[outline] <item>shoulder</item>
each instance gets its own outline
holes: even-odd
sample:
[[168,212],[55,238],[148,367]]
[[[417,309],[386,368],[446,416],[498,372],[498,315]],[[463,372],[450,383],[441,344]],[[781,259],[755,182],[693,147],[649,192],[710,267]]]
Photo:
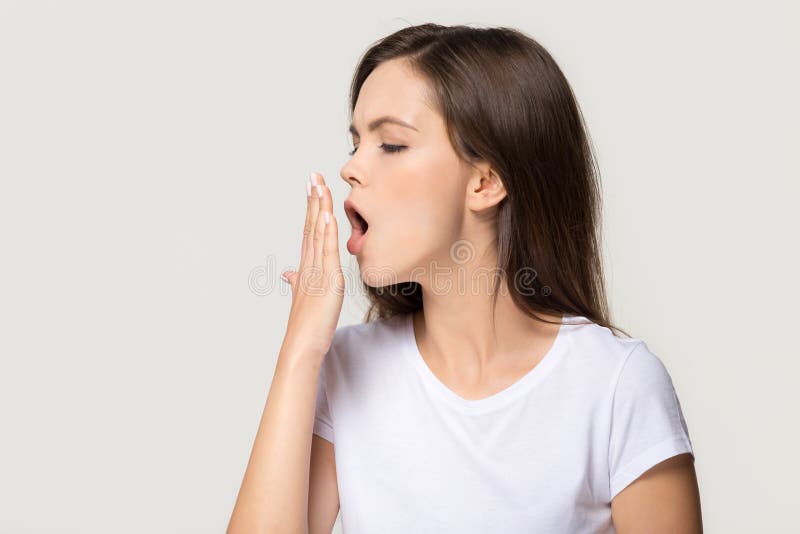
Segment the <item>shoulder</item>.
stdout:
[[612,400],[616,397],[635,398],[649,386],[668,392],[672,387],[672,381],[666,366],[661,359],[641,337],[625,337],[616,335],[609,329],[580,317],[578,324],[565,325],[565,337],[566,353],[561,368],[562,372],[567,373],[572,383],[586,394],[591,391],[602,398]]
[[623,337],[614,334],[611,329],[590,321],[581,315],[569,318],[563,327],[565,337],[569,346],[568,357],[574,366],[596,377],[603,376],[615,382],[633,352],[649,351],[646,344],[642,339],[634,337]]
[[650,468],[668,458],[684,453],[694,455],[688,428],[679,399],[670,374],[662,361],[648,346],[644,341],[639,341],[624,358],[616,375],[611,401],[611,431],[609,443],[610,495],[612,499],[624,488]]
[[322,366],[329,394],[340,407],[351,404],[355,398],[358,403],[381,396],[397,378],[398,374],[406,367],[408,347],[404,329],[403,316],[393,316],[392,318],[376,319],[368,322],[346,325],[338,327]]
[[328,354],[339,361],[358,360],[373,355],[377,352],[396,348],[402,345],[405,341],[404,337],[405,315],[397,315],[389,318],[374,319],[368,322],[350,324],[338,327],[334,334]]

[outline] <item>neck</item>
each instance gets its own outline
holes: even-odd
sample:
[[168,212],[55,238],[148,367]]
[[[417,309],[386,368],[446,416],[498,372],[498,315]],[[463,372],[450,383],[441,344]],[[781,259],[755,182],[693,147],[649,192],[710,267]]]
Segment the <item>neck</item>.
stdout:
[[[547,352],[554,341],[559,329],[559,324],[547,324],[530,317],[514,303],[509,293],[507,283],[504,279],[498,292],[494,319],[492,312],[492,276],[487,276],[494,273],[494,258],[489,258],[482,263],[474,259],[450,265],[448,269],[438,269],[436,273],[443,275],[422,277],[416,280],[422,287],[423,309],[414,314],[413,320],[417,343],[427,362],[431,365],[469,380],[479,381],[484,370],[522,366],[527,367]],[[546,320],[560,322],[562,314],[537,313]]]

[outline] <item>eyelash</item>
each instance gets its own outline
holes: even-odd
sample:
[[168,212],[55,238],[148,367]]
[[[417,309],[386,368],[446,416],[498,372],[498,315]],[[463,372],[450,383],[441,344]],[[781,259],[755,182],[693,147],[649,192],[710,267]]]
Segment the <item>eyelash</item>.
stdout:
[[[383,149],[386,153],[395,153],[399,152],[403,150],[408,147],[401,145],[394,145],[383,143],[378,147]],[[351,156],[356,152],[358,147],[354,147],[354,149],[347,154]]]

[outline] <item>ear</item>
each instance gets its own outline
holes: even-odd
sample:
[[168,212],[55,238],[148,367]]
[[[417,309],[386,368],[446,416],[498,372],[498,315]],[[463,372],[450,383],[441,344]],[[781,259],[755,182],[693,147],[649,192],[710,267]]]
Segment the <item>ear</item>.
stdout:
[[480,212],[492,208],[497,205],[507,196],[507,191],[501,178],[492,167],[485,162],[481,162],[475,166],[475,169],[468,183],[468,189],[467,193],[468,201],[467,205],[469,209]]

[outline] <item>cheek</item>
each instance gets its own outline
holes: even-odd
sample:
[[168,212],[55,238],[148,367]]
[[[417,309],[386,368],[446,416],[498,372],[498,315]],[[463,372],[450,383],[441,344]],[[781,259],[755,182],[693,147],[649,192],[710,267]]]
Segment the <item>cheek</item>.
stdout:
[[430,182],[426,183],[411,183],[401,191],[395,191],[397,202],[392,204],[391,212],[392,226],[385,229],[390,233],[385,244],[394,250],[386,252],[393,255],[404,254],[411,258],[419,259],[419,255],[427,256],[436,254],[441,246],[446,246],[458,232],[460,225],[459,213],[463,207],[457,195],[449,191],[443,191],[441,185]]
[[443,150],[429,150],[416,153],[414,158],[404,160],[402,166],[395,169],[382,180],[380,191],[375,189],[376,197],[381,198],[380,225],[375,225],[375,238],[369,250],[372,260],[401,269],[412,267],[416,264],[441,255],[460,232],[464,207],[463,189],[460,189],[458,164]]

